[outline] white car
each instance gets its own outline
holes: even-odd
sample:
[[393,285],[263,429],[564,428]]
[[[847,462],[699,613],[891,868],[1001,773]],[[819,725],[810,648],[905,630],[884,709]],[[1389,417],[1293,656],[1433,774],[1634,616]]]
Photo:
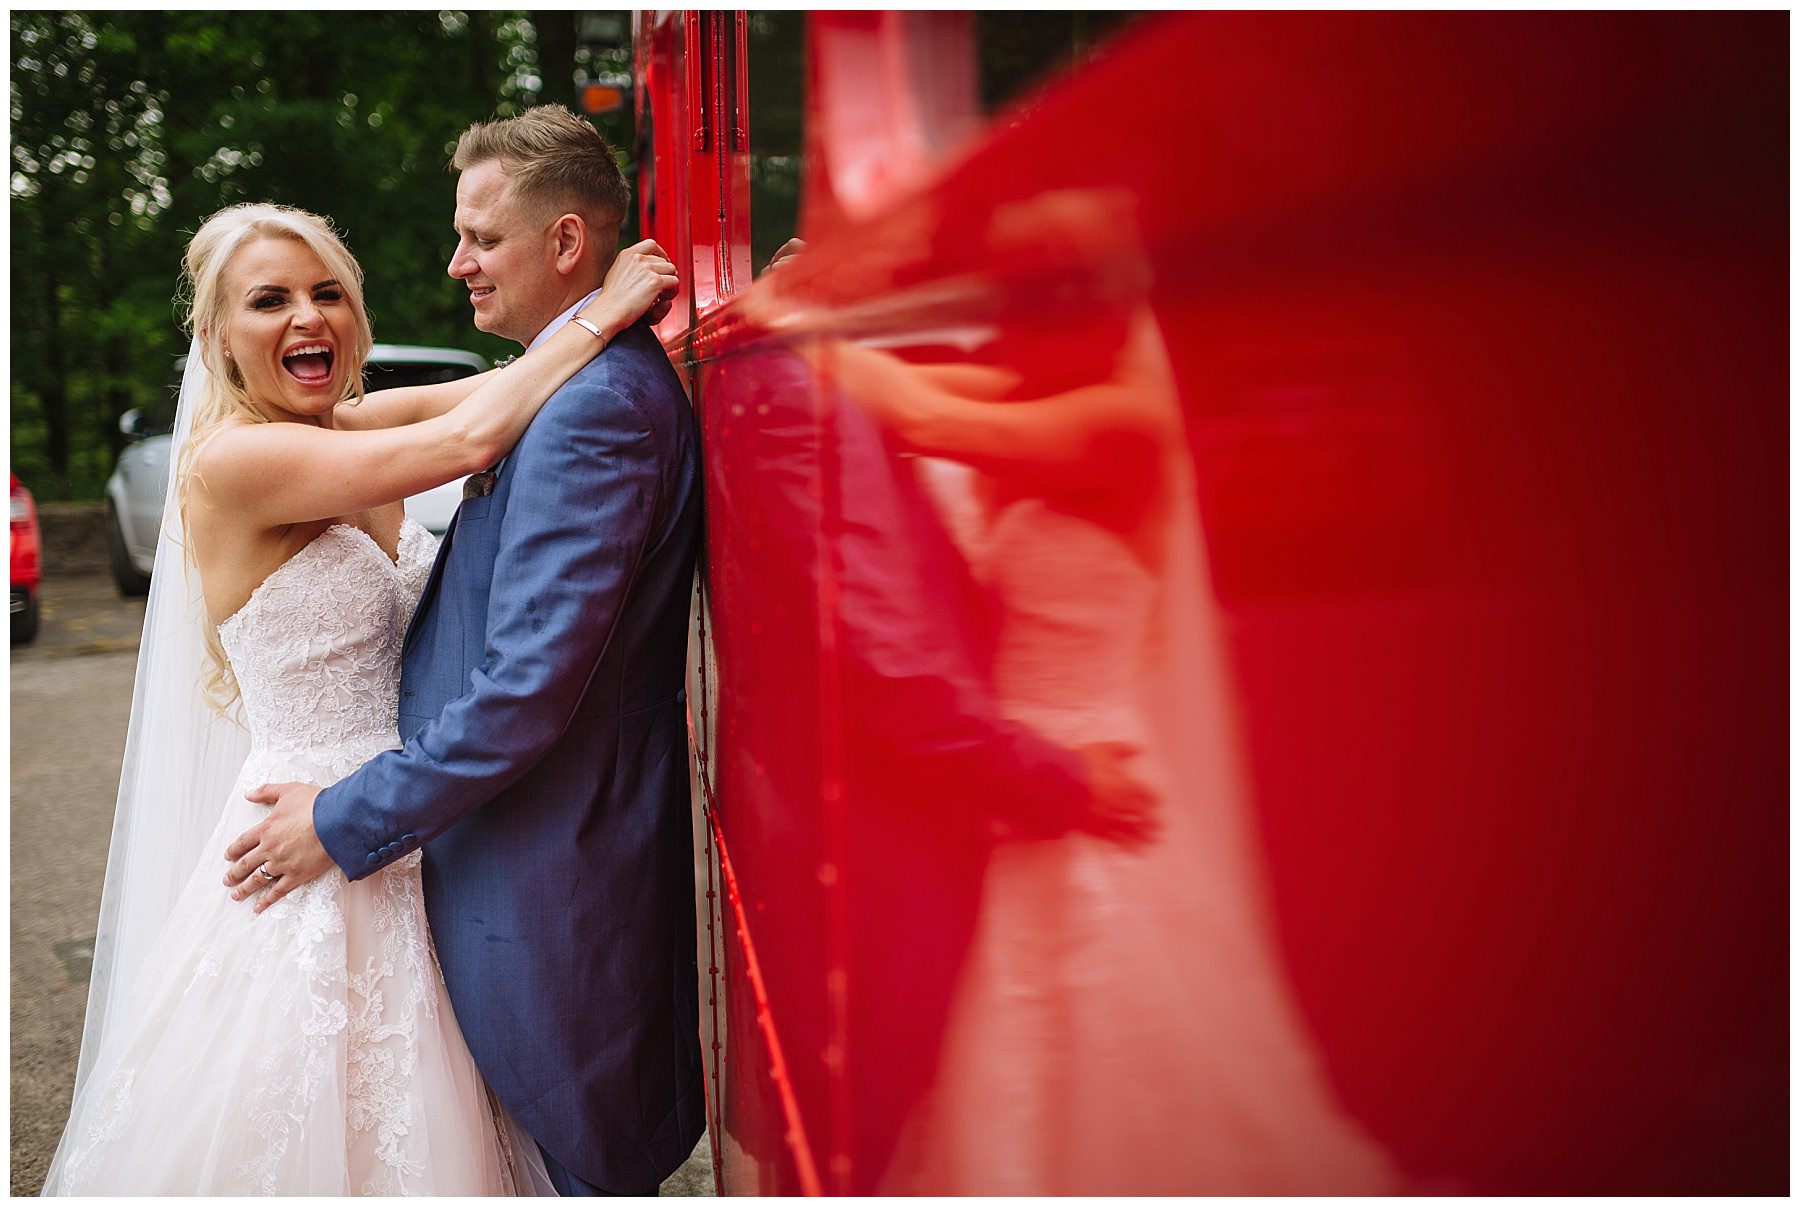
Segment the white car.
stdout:
[[[128,410],[120,419],[120,428],[133,441],[122,451],[106,486],[106,506],[111,572],[121,595],[143,595],[148,588],[167,483],[175,396],[186,359],[184,355],[175,364],[176,389],[161,408]],[[375,343],[364,371],[365,389],[372,391],[400,386],[438,383],[470,376],[488,368],[487,362],[477,354],[457,349]],[[441,537],[461,500],[463,478],[406,499],[406,513]]]

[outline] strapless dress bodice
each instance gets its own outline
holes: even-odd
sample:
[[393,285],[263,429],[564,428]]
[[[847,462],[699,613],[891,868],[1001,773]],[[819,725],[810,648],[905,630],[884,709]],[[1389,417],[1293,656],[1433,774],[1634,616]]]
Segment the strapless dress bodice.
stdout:
[[244,606],[217,627],[238,684],[243,712],[252,738],[252,762],[259,755],[307,753],[341,776],[380,750],[397,745],[398,680],[403,641],[436,555],[436,542],[427,530],[409,517],[402,525],[396,562],[365,531],[347,524],[334,524],[279,567],[258,586]]

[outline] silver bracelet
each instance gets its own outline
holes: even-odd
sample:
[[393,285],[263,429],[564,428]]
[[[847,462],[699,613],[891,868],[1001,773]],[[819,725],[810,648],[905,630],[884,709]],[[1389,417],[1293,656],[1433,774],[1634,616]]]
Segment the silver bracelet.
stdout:
[[600,328],[590,321],[578,314],[571,317],[570,321],[581,326],[603,342],[607,341],[607,336]]

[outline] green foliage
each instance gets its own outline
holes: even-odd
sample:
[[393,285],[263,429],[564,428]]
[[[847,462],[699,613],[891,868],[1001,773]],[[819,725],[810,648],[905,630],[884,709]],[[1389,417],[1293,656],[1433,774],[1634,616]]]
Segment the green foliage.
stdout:
[[1060,72],[1076,67],[1094,51],[1097,45],[1140,19],[1143,13],[1113,10],[1038,12],[1014,11],[982,11],[975,15],[975,35],[978,48],[978,84],[982,106],[989,114],[1016,103]]
[[753,65],[749,111],[752,265],[760,272],[781,245],[797,233],[804,148],[802,133],[806,71],[805,12],[755,12],[748,15],[748,56]]
[[[453,248],[454,177],[445,167],[456,138],[470,122],[519,111],[544,94],[533,23],[520,12],[13,11],[12,28],[12,466],[43,500],[98,497],[121,440],[116,421],[127,408],[151,404],[168,389],[171,359],[185,348],[174,301],[184,243],[210,213],[237,201],[266,200],[299,206],[332,218],[363,265],[377,339],[467,347],[493,357],[513,349],[471,327],[465,289],[443,271]],[[631,150],[629,113],[599,123],[620,152]],[[592,48],[577,51],[582,69],[609,67]]]

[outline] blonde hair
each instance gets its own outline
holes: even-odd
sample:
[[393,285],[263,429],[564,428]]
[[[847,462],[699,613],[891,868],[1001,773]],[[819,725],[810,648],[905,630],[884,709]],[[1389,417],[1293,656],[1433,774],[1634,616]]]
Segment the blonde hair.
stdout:
[[[363,400],[362,373],[373,343],[372,330],[364,300],[362,270],[328,220],[297,208],[267,203],[244,203],[217,212],[196,231],[184,255],[182,291],[178,297],[184,329],[198,340],[199,353],[208,374],[205,391],[194,403],[188,440],[178,452],[175,490],[185,533],[191,532],[188,511],[193,462],[206,441],[231,421],[262,423],[271,421],[246,386],[240,367],[224,355],[224,328],[231,300],[224,284],[227,271],[240,250],[261,239],[291,239],[313,250],[342,288],[354,321],[354,343],[337,353],[347,359],[343,402]],[[207,624],[205,638],[210,660],[201,687],[208,700],[223,712],[238,696],[238,687],[215,629]],[[183,554],[193,564],[191,542]]]
[[499,161],[508,176],[511,193],[530,209],[546,217],[565,212],[576,212],[594,231],[604,260],[611,251],[629,209],[630,192],[612,151],[597,129],[562,105],[533,106],[516,117],[471,125],[459,138],[450,166],[459,173],[484,162]]

